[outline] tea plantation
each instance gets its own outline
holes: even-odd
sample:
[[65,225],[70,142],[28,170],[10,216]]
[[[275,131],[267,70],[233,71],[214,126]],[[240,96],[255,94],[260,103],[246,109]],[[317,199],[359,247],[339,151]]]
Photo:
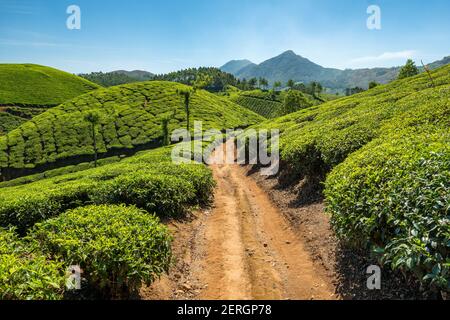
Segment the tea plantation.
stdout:
[[450,66],[445,66],[432,72],[434,86],[426,74],[384,85],[354,96],[333,101],[255,126],[257,128],[279,128],[282,132],[280,144],[282,162],[287,176],[304,179],[329,173],[325,183],[325,192],[327,208],[338,236],[350,244],[362,248],[370,248],[379,254],[382,263],[395,269],[411,272],[428,285],[448,290],[450,275],[450,138],[449,134],[450,120]]
[[[190,87],[178,83],[153,81],[125,85],[104,89],[100,89],[83,95],[50,110],[32,119],[7,135],[0,138],[0,168],[10,168],[14,169],[29,168],[71,157],[91,155],[95,153],[91,124],[85,120],[85,115],[95,111],[99,116],[99,124],[95,127],[96,147],[99,154],[105,153],[111,150],[133,149],[135,147],[151,143],[158,145],[162,142],[162,119],[169,118],[169,132],[181,128],[186,128],[186,113],[183,99],[177,92],[181,90],[190,90]],[[189,113],[192,131],[194,120],[203,121],[203,129],[222,129],[244,127],[257,123],[264,118],[219,96],[203,91],[196,91],[191,93]]]
[[8,133],[33,117],[45,111],[50,107],[55,106],[80,95],[99,88],[98,85],[79,77],[53,68],[30,64],[0,64],[0,136]]
[[[282,111],[284,102],[286,95],[286,91],[273,93],[274,92],[266,92],[259,90],[254,90],[250,91],[241,91],[230,93],[230,100],[266,118],[270,119],[278,117],[283,114]],[[302,93],[309,105],[317,105],[323,102],[309,94]],[[330,96],[323,95],[326,99],[330,99]]]
[[[204,164],[190,163],[177,165],[172,162],[172,146],[141,153],[118,162],[78,172],[65,174],[19,186],[2,188],[0,194],[0,236],[10,241],[0,244],[0,298],[15,299],[59,299],[64,297],[63,277],[67,267],[76,264],[81,266],[89,286],[106,298],[121,297],[139,289],[142,283],[149,284],[162,273],[167,271],[171,260],[170,237],[166,228],[159,223],[158,219],[183,215],[193,207],[209,203],[214,185],[211,171]],[[33,278],[27,277],[27,272],[33,272]]]
[[79,77],[53,68],[31,64],[0,64],[0,105],[19,106],[55,106],[82,94],[99,88],[98,85]]

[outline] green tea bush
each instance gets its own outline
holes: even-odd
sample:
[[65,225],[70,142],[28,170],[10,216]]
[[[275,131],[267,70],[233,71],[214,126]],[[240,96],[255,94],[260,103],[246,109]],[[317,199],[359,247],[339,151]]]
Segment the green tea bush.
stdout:
[[128,204],[133,204],[150,212],[158,212],[159,214],[167,217],[183,213],[187,210],[187,205],[195,199],[195,190],[193,185],[187,180],[179,178],[175,176],[151,173],[145,174],[140,172],[123,175],[105,183],[99,185],[92,194],[91,199],[93,203],[104,204],[102,203],[117,204],[121,203]]
[[214,182],[211,171],[202,164],[173,164],[171,158],[172,146],[139,153],[118,163],[113,163],[94,168],[40,180],[26,184],[1,188],[0,197],[0,226],[15,226],[21,234],[37,222],[54,217],[67,210],[88,204],[114,204],[123,203],[137,206],[151,212],[155,212],[162,217],[166,217],[183,214],[190,206],[207,204],[211,196],[214,186]]
[[338,236],[348,243],[360,248],[371,248],[380,254],[381,264],[413,274],[428,287],[448,290],[449,277],[449,244],[450,234],[449,217],[450,161],[449,157],[450,97],[450,65],[432,71],[434,86],[430,82],[429,77],[425,74],[378,86],[364,93],[326,103],[257,125],[256,129],[281,129],[280,150],[283,168],[290,176],[299,179],[328,175],[325,182],[325,197],[332,224]]
[[41,254],[37,248],[24,241],[19,239],[13,230],[8,230],[0,229],[0,300],[54,300],[61,299],[63,295],[63,288],[65,280],[62,263],[49,260],[45,255]]
[[133,207],[103,205],[82,207],[63,213],[58,217],[38,224],[30,231],[30,236],[40,247],[44,251],[51,255],[56,259],[61,259],[66,266],[79,265],[83,272],[82,277],[88,281],[89,285],[102,291],[105,296],[116,298],[128,297],[129,294],[137,291],[143,282],[149,285],[163,273],[168,271],[171,260],[171,238],[167,228],[160,223],[158,218],[145,212]]
[[31,64],[0,64],[0,105],[27,106],[54,106],[92,90],[99,88],[98,85],[80,77],[53,68]]
[[[91,125],[84,119],[83,114],[87,111],[98,113],[101,120],[96,129],[96,143],[99,156],[114,149],[130,149],[147,144],[156,144],[162,141],[161,122],[170,115],[171,120],[168,124],[168,131],[186,127],[186,116],[182,100],[176,90],[188,90],[187,86],[173,82],[149,81],[96,90],[85,94],[51,109],[35,117],[4,136],[0,136],[0,168],[7,169],[33,168],[40,165],[61,161],[69,157],[95,155]],[[198,89],[190,98],[190,114],[191,122],[196,120],[203,121],[203,129],[225,129],[251,126],[263,120],[261,116],[226,99]]]
[[422,132],[416,129],[400,131],[386,139],[377,139],[349,157],[345,162],[335,168],[327,179],[325,192],[328,210],[332,215],[332,223],[338,236],[359,247],[370,248],[381,254],[381,261],[395,269],[412,272],[422,281],[444,290],[450,290],[450,136],[448,128],[431,130],[428,128]]

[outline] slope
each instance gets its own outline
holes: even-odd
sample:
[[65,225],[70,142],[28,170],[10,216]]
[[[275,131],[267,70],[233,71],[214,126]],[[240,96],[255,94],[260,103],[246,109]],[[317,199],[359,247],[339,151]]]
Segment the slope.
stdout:
[[[278,128],[281,132],[280,146],[283,169],[280,178],[283,183],[303,180],[303,185],[314,191],[326,180],[325,192],[327,205],[336,234],[346,242],[358,248],[375,250],[380,255],[380,263],[410,273],[431,287],[447,288],[449,282],[448,263],[449,256],[448,241],[450,230],[448,216],[450,193],[450,137],[448,128],[450,124],[450,65],[432,71],[435,87],[426,74],[393,82],[354,96],[333,101],[258,125],[257,128]],[[309,201],[311,194],[300,192],[300,201]]]
[[75,97],[92,90],[99,88],[99,86],[91,82],[71,74],[52,68],[38,65],[28,64],[0,64],[0,105],[39,106],[55,106]]
[[92,90],[99,88],[99,86],[89,81],[68,73],[48,67],[29,64],[0,64],[0,135],[5,134],[37,115],[49,108]]
[[[176,90],[186,90],[191,87],[176,83],[157,81],[150,81],[102,89],[83,95],[50,110],[32,119],[7,135],[0,138],[0,167],[4,176],[19,176],[38,166],[56,167],[65,159],[76,163],[91,157],[94,153],[91,124],[84,120],[85,115],[91,112],[97,112],[101,120],[95,129],[98,154],[107,156],[121,151],[160,145],[163,133],[161,127],[163,117],[170,117],[169,132],[175,129],[186,127],[186,114],[183,100]],[[198,120],[203,122],[203,129],[223,129],[249,126],[262,120],[262,117],[223,98],[204,91],[197,91],[190,96],[190,121]]]

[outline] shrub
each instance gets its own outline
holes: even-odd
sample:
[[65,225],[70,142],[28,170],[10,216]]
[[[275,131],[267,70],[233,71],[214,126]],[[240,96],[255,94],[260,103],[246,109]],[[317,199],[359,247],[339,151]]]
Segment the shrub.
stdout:
[[140,172],[120,176],[108,182],[99,185],[92,193],[91,198],[94,203],[101,204],[107,203],[110,204],[117,204],[121,203],[128,204],[132,204],[151,212],[158,212],[159,215],[166,217],[184,213],[188,205],[195,197],[195,190],[192,184],[187,180],[178,178],[175,176],[156,174],[153,173],[147,174]]
[[207,204],[211,196],[214,185],[214,181],[210,170],[202,164],[188,164],[176,165],[171,162],[171,146],[141,153],[117,163],[106,164],[100,167],[62,175],[18,186],[1,188],[0,197],[0,226],[15,226],[22,234],[37,222],[54,217],[67,210],[89,204],[116,204],[120,203],[131,204],[166,217],[183,214],[189,206]]
[[450,136],[445,128],[432,130],[428,128],[423,132],[412,130],[404,130],[387,139],[377,139],[351,156],[342,164],[335,168],[327,179],[325,191],[328,209],[332,216],[332,223],[336,231],[337,235],[354,245],[372,249],[380,254],[381,262],[393,268],[411,272],[421,281],[444,290],[450,290]]
[[62,299],[63,287],[65,281],[62,263],[49,260],[46,256],[40,254],[36,248],[21,240],[19,240],[13,230],[8,230],[0,229],[0,299],[5,300],[39,300],[37,299],[49,300]]
[[150,284],[164,272],[168,271],[171,259],[171,238],[166,227],[159,223],[158,218],[134,207],[101,205],[82,207],[66,212],[58,217],[38,224],[31,230],[30,236],[43,250],[57,259],[61,259],[68,266],[78,264],[83,271],[83,276],[91,286],[100,289],[105,296],[114,297],[123,297],[138,290],[142,283]]

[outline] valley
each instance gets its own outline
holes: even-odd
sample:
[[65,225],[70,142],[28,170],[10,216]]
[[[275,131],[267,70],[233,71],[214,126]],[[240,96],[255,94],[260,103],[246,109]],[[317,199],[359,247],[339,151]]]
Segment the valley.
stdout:
[[[313,81],[307,86],[291,82],[270,87],[264,78],[252,83],[244,82],[216,68],[195,68],[158,76],[154,79],[103,87],[64,72],[37,65],[0,65],[5,81],[0,82],[0,127],[8,129],[0,137],[0,298],[10,300],[116,299],[311,300],[372,299],[444,299],[448,290],[448,263],[450,168],[450,65],[422,73],[408,62],[401,70],[402,77],[344,97],[324,92],[321,84]],[[212,129],[224,142],[217,146],[201,139],[200,148],[184,152],[182,164],[175,161],[180,131],[202,137]],[[241,141],[248,154],[245,163],[216,163],[224,151]],[[261,152],[264,148],[278,154],[280,170],[271,176],[262,176]],[[384,281],[379,291],[367,287],[368,266],[380,266]],[[67,269],[74,266],[82,270],[79,290],[71,291],[67,285]],[[253,150],[246,133],[267,133],[277,129],[280,135],[263,141]],[[30,89],[30,78],[45,77],[41,88]],[[227,136],[226,129],[242,129],[241,135]],[[27,92],[10,79],[23,79]],[[195,121],[202,122],[202,130],[195,132]],[[201,151],[205,162],[196,162]],[[231,149],[233,160],[237,151]]]

